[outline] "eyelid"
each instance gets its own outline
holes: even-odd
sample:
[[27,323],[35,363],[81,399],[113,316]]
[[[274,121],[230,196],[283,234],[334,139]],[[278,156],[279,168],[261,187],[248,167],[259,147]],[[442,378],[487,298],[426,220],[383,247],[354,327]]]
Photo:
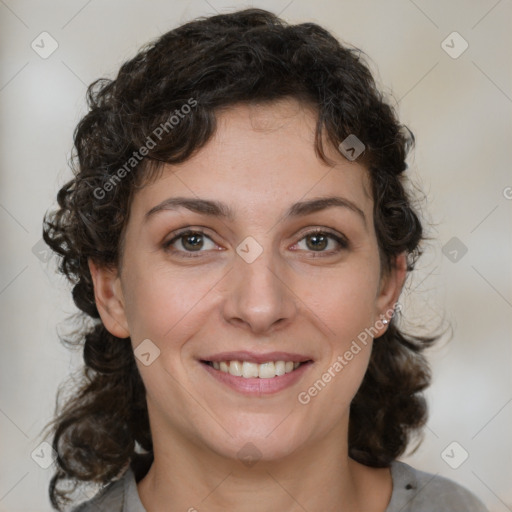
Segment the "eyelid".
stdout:
[[346,250],[350,248],[350,243],[346,236],[341,233],[334,231],[329,228],[323,227],[317,227],[313,228],[309,228],[304,232],[298,235],[298,241],[293,245],[296,245],[308,236],[319,234],[326,235],[340,245],[340,249],[333,251],[307,251],[315,254],[322,255],[330,255],[341,252],[341,250]]
[[[188,227],[181,228],[175,231],[171,234],[171,238],[163,243],[162,245],[165,250],[169,250],[170,246],[181,238],[188,234],[198,234],[204,237],[209,238],[214,244],[218,245],[213,238],[213,237],[208,234],[207,229],[208,228],[200,227],[186,226]],[[189,254],[193,251],[174,251],[181,253],[188,252]],[[206,252],[204,251],[197,251],[200,252]]]
[[309,226],[308,228],[305,228],[298,233],[299,240],[302,240],[305,236],[317,233],[327,234],[328,235],[339,238],[343,241],[348,244],[348,239],[345,235],[331,228],[319,226],[313,227]]
[[[293,245],[296,245],[308,236],[319,234],[326,235],[340,245],[340,249],[327,251],[305,251],[315,254],[328,256],[350,248],[350,243],[344,235],[330,228],[317,226],[312,228],[310,227],[306,228],[297,235],[298,239]],[[200,227],[187,226],[172,233],[171,238],[162,244],[165,251],[186,254],[190,257],[195,254],[199,255],[205,252],[207,253],[211,251],[184,251],[170,249],[171,245],[186,235],[191,234],[197,234],[207,238],[217,245],[219,245],[208,233],[208,228]]]

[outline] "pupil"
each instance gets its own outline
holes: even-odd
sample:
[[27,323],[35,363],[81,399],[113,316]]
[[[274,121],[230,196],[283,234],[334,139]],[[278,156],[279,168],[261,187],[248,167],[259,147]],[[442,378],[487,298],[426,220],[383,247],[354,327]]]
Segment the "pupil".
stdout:
[[[184,246],[188,249],[192,249],[192,250],[196,249],[202,244],[201,235],[193,234],[192,235],[188,235],[185,237],[185,241]],[[195,240],[195,242],[193,241],[190,245],[189,242],[190,240]]]
[[[310,235],[308,238],[308,242],[307,244],[309,248],[316,249],[324,249],[326,246],[326,239],[328,238],[323,235],[318,235],[314,234],[316,235]],[[320,245],[310,245],[309,240],[312,240],[317,242],[321,239]]]

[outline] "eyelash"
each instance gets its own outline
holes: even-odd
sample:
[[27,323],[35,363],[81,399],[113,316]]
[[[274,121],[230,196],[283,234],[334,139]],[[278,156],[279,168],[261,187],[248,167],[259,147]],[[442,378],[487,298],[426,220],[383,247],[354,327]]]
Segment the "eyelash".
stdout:
[[[186,229],[179,232],[170,240],[163,244],[163,250],[170,252],[179,253],[180,257],[191,258],[201,257],[200,254],[206,251],[184,251],[172,249],[171,247],[173,243],[189,235],[200,235],[209,239],[213,242],[213,240],[204,231],[199,229],[195,230],[190,229]],[[349,243],[345,238],[324,229],[313,229],[303,235],[299,242],[309,236],[318,235],[327,235],[327,237],[339,243],[340,249],[328,251],[308,251],[316,255],[312,257],[321,257],[330,256],[343,250],[349,248]]]

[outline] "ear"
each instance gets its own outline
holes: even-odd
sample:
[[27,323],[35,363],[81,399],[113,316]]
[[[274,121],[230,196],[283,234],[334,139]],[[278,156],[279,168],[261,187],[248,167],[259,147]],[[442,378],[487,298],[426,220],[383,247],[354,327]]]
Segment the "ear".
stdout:
[[130,336],[125,314],[124,300],[122,292],[120,280],[117,270],[99,266],[89,258],[88,263],[94,286],[95,300],[101,319],[106,329],[113,335],[119,338],[126,338]]
[[376,300],[376,315],[375,328],[379,331],[376,338],[384,334],[389,324],[385,324],[381,321],[385,319],[389,322],[393,314],[395,306],[401,293],[407,274],[407,263],[406,252],[401,252],[395,259],[390,270],[385,274],[381,278],[379,289]]

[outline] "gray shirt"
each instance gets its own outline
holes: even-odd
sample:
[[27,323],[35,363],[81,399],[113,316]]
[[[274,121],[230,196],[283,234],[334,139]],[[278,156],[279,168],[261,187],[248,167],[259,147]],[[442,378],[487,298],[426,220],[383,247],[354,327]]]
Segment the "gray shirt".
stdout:
[[[409,465],[399,461],[392,461],[391,466],[391,472],[393,483],[392,496],[385,512],[489,512],[482,502],[462,486],[446,478],[417,470]],[[106,486],[97,496],[75,508],[72,512],[147,512],[140,500],[137,490],[137,482],[145,475],[141,474],[135,475],[130,467],[120,479]]]

